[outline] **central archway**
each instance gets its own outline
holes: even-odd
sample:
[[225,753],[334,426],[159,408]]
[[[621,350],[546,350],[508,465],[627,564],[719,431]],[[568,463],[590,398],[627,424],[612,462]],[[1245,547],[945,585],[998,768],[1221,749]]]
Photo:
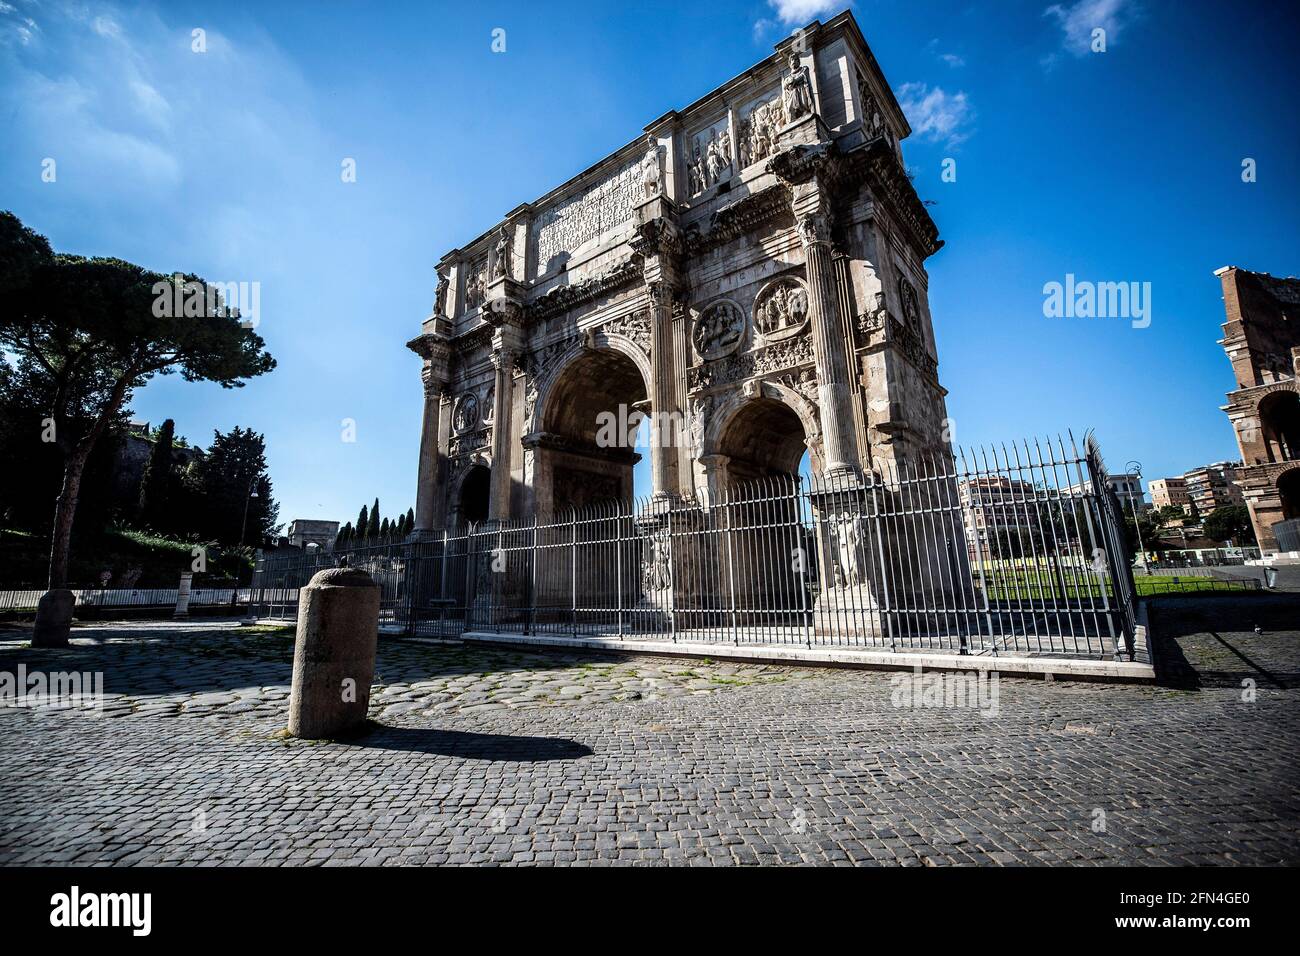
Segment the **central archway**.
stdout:
[[534,482],[535,506],[540,519],[554,518],[570,508],[581,508],[600,502],[630,503],[634,493],[634,467],[641,457],[635,449],[637,413],[648,412],[648,389],[642,371],[629,355],[612,348],[586,348],[575,355],[557,374],[544,399],[536,433],[531,438],[537,457]]

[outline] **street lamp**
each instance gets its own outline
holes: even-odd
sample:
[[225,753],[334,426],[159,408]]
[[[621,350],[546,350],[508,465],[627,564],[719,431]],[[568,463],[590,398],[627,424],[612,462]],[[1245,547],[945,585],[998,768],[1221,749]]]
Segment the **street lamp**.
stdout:
[[[246,532],[246,526],[250,501],[258,496],[255,487],[257,479],[256,474],[250,481],[241,523],[240,545],[243,546]],[[234,586],[232,590],[232,609],[236,607],[238,602],[239,580],[238,570],[236,570]]]
[[240,545],[243,546],[245,542],[246,526],[249,507],[249,501],[258,497],[255,487],[257,479],[255,475],[250,481],[248,494],[245,500],[245,504],[241,526]]
[[[1150,572],[1142,536],[1135,498],[1131,493],[1131,488],[1129,496],[1139,547],[1139,552],[1141,556],[1142,567],[1145,574],[1149,576]],[[1128,461],[1125,466],[1126,476],[1137,479],[1139,494],[1141,489],[1141,464],[1137,461]]]

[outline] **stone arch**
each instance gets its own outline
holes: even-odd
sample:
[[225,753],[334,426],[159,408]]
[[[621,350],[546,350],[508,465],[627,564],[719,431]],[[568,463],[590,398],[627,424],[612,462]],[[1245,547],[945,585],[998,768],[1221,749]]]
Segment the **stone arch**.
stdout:
[[[769,412],[766,422],[770,427],[780,427],[782,423],[773,406],[781,406],[803,430],[797,442],[809,450],[813,474],[820,474],[825,466],[820,437],[820,424],[815,406],[795,390],[785,385],[769,381],[746,383],[744,387],[729,394],[710,410],[701,445],[701,457],[707,461],[718,456],[732,457],[736,448],[734,430],[741,416],[756,413],[761,415],[764,405]],[[791,439],[777,455],[785,459],[783,467],[777,466],[776,470],[794,472],[803,451],[795,455],[794,435]]]
[[650,358],[645,350],[632,338],[618,333],[610,333],[597,329],[583,336],[558,357],[550,370],[544,374],[537,386],[537,396],[523,430],[526,435],[539,431],[545,418],[545,412],[553,398],[555,386],[563,377],[572,364],[587,352],[603,350],[618,352],[632,361],[640,373],[648,394],[652,375]]
[[448,525],[464,525],[471,520],[480,521],[486,518],[486,499],[484,499],[482,518],[476,516],[472,507],[469,514],[465,513],[465,499],[467,482],[490,482],[491,464],[491,456],[481,452],[476,452],[455,471],[447,487]]
[[1264,446],[1270,460],[1277,461],[1300,460],[1300,391],[1291,383],[1286,383],[1286,387],[1271,389],[1256,401],[1256,413]]
[[635,423],[634,412],[648,409],[651,377],[649,357],[631,337],[597,330],[587,333],[582,343],[565,352],[540,387],[525,439],[532,456],[532,487],[536,514],[545,521],[569,507],[580,507],[613,499],[630,503],[633,495],[634,467],[641,457],[633,446],[618,440],[611,444],[601,415],[608,412],[619,425],[619,436],[628,434],[622,428]]
[[1287,520],[1300,518],[1300,461],[1293,466],[1280,470],[1274,482],[1274,487],[1279,497],[1282,516],[1282,520]]

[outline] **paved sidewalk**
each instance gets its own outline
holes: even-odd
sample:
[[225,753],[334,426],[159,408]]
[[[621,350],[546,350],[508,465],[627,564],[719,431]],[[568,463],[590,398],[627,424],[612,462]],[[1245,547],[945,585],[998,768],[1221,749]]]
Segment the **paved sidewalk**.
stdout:
[[996,707],[901,707],[899,679],[885,673],[381,641],[372,714],[381,727],[354,742],[306,743],[283,737],[293,635],[221,624],[136,623],[77,628],[72,650],[33,651],[20,631],[0,631],[0,671],[103,671],[107,699],[102,713],[0,708],[0,863],[412,864],[485,862],[690,863],[1300,863],[1300,801],[1295,757],[1300,738],[1300,601],[1263,597],[1170,599],[1157,606],[1152,621],[1165,674],[1162,686],[1103,685],[1002,678]]

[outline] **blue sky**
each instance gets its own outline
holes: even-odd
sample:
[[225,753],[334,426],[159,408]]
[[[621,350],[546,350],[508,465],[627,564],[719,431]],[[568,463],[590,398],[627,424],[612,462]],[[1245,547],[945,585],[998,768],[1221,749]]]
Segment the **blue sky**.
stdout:
[[[73,3],[0,0],[0,202],[65,251],[122,257],[161,271],[190,270],[213,280],[261,282],[261,331],[280,368],[237,392],[161,378],[136,394],[135,413],[156,423],[169,416],[193,443],[240,424],[263,431],[282,516],[347,519],[378,494],[388,515],[413,505],[421,406],[418,360],[402,346],[430,311],[438,257],[633,138],[648,121],[691,102],[762,58],[790,28],[844,7],[805,0],[655,4],[527,3]],[[956,440],[963,445],[1095,427],[1112,467],[1138,458],[1151,478],[1236,454],[1221,403],[1234,382],[1217,340],[1224,313],[1214,269],[1227,263],[1280,275],[1296,274],[1300,147],[1293,93],[1296,22],[1284,4],[1082,0],[1076,3],[860,0],[851,7],[916,131],[903,149],[947,246],[929,261],[931,304]],[[1070,273],[1087,280],[1151,282],[1152,323],[1143,329],[1123,319],[1044,318],[1043,286]],[[1087,50],[1092,24],[1108,30],[1104,54]],[[207,53],[191,52],[193,29],[206,30]],[[956,159],[956,183],[940,180],[944,158]],[[1257,182],[1242,183],[1241,162],[1256,160]],[[341,182],[341,162],[356,160],[356,183]],[[491,52],[493,29],[505,29],[506,53]],[[341,441],[343,419],[356,420],[356,442]],[[56,159],[56,181],[42,182],[43,159]]]

